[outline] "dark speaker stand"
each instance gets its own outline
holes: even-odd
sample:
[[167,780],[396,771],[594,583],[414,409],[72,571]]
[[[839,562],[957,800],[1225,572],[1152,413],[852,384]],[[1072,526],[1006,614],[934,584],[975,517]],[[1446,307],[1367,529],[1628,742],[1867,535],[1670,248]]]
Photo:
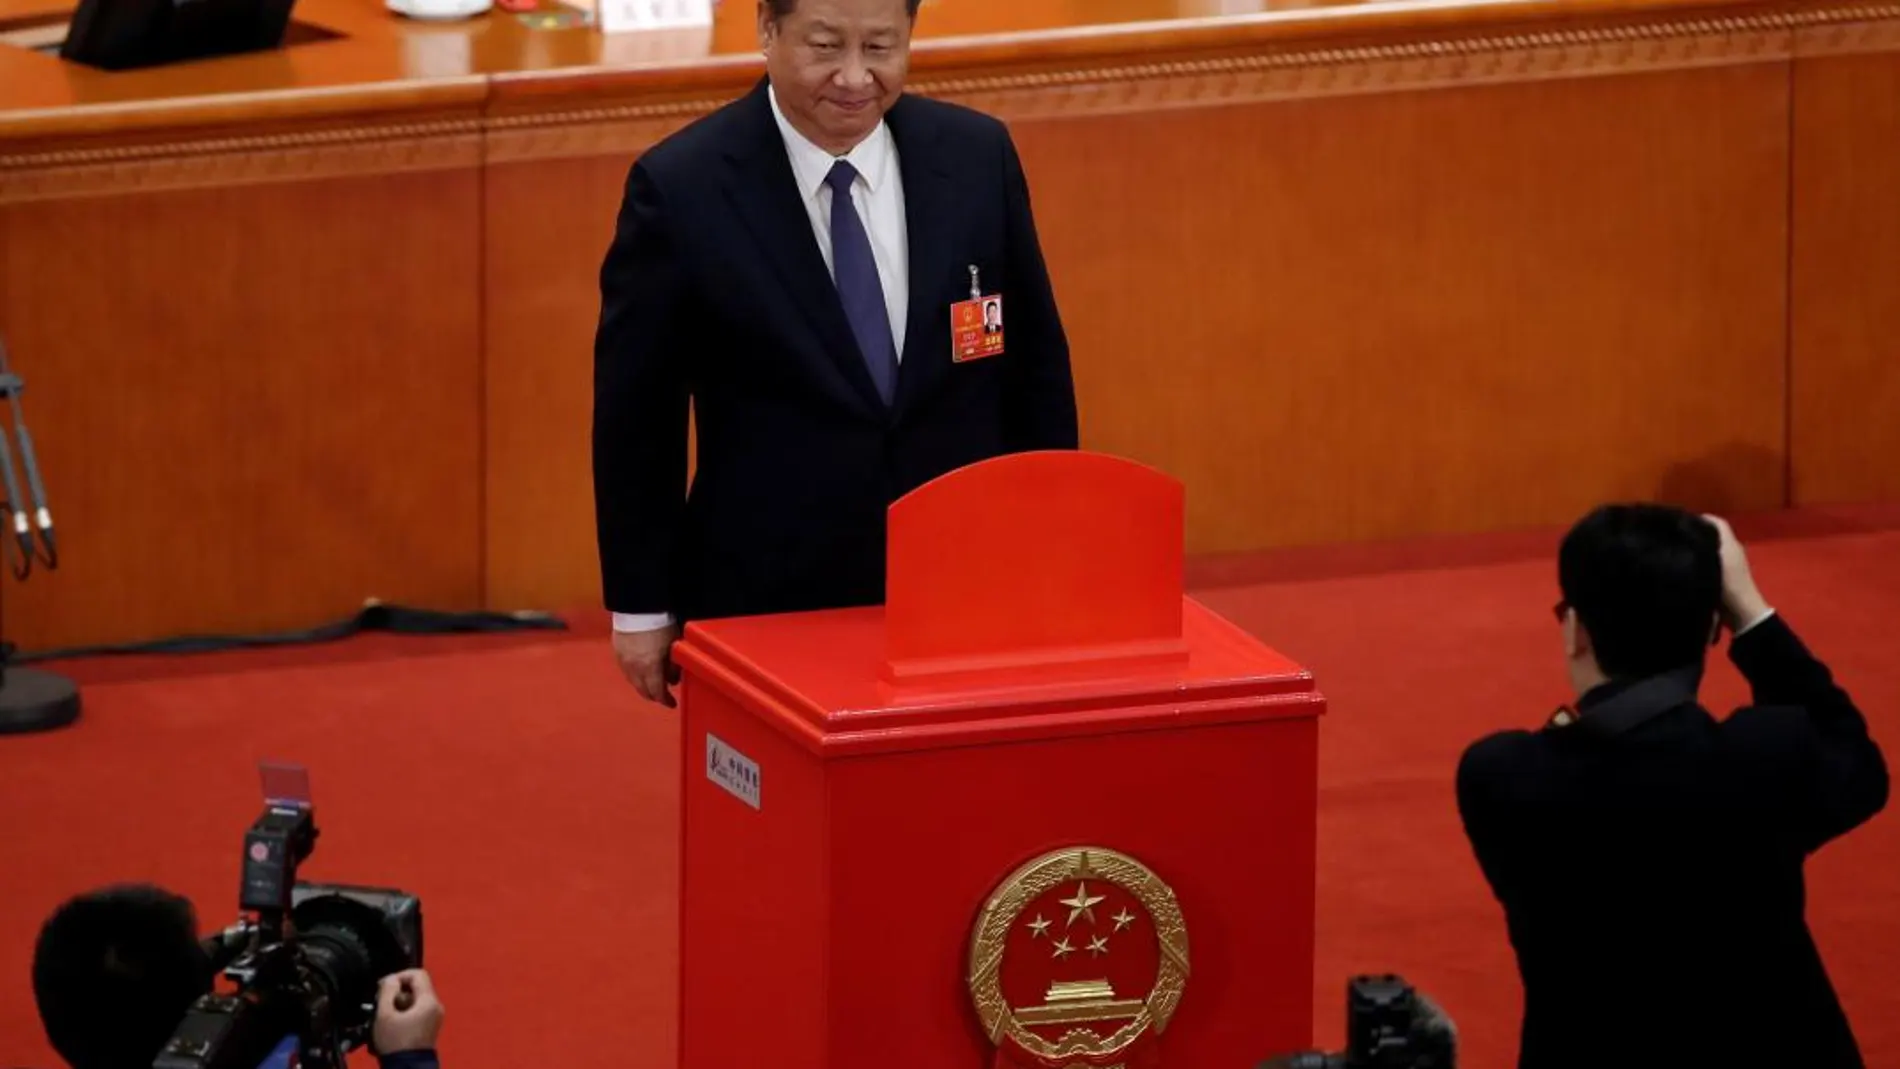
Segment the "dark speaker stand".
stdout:
[[80,715],[81,703],[77,685],[71,680],[53,673],[10,665],[14,647],[0,642],[0,735],[29,733],[58,729],[72,724]]

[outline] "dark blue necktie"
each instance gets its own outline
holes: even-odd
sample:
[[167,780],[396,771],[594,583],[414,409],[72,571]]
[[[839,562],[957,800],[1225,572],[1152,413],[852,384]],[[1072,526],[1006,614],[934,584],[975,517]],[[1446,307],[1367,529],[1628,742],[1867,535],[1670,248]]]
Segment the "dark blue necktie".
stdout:
[[887,406],[892,402],[897,374],[897,356],[887,307],[868,233],[854,206],[850,190],[858,173],[848,161],[838,160],[824,181],[832,189],[831,218],[832,262],[835,284],[851,329],[877,391]]

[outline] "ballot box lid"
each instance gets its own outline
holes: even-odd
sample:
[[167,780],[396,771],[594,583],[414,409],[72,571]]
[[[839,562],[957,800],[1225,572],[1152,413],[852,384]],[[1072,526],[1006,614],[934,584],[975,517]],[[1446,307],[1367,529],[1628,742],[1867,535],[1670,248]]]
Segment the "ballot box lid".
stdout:
[[688,677],[688,699],[708,685],[822,753],[925,748],[994,740],[1315,715],[1324,707],[1307,670],[1182,594],[1184,493],[1180,482],[1143,465],[1106,455],[1068,451],[1013,455],[973,465],[928,484],[891,506],[886,606],[695,622],[675,652]]
[[1192,599],[1183,599],[1184,653],[1178,657],[1003,666],[911,680],[891,680],[886,670],[885,609],[871,608],[713,621],[693,625],[678,654],[695,687],[710,686],[813,750],[842,755],[1160,728],[1317,716],[1325,706],[1309,672]]

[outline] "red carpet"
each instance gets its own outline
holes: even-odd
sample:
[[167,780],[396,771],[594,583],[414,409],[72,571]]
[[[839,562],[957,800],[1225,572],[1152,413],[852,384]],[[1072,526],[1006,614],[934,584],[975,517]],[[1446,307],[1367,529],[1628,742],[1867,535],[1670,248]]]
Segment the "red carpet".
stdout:
[[[77,729],[52,736],[0,739],[0,1066],[55,1067],[34,1018],[27,968],[37,923],[66,893],[112,880],[156,880],[191,895],[208,925],[231,918],[241,835],[258,806],[252,764],[261,757],[300,760],[312,769],[323,834],[310,878],[398,884],[426,900],[429,962],[450,1011],[443,1050],[450,1069],[661,1069],[673,1052],[674,721],[637,704],[609,662],[598,622],[571,638],[363,639],[319,649],[65,666],[86,683],[87,717]],[[1322,732],[1318,985],[1321,1041],[1339,1040],[1343,981],[1352,970],[1398,969],[1438,996],[1459,1023],[1470,1069],[1503,1069],[1514,1051],[1518,990],[1500,918],[1460,837],[1449,778],[1461,745],[1489,728],[1535,723],[1564,693],[1549,605],[1555,596],[1548,535],[1285,556],[1250,575],[1232,562],[1201,567],[1201,578],[1255,583],[1205,592],[1205,601],[1312,667],[1334,705]],[[1900,610],[1900,532],[1827,524],[1758,544],[1753,555],[1765,589],[1861,701],[1891,754],[1900,744],[1900,664],[1889,637]],[[1888,813],[1810,863],[1810,917],[1872,1067],[1900,1065],[1900,991],[1890,978],[1900,939],[1900,824]],[[1711,674],[1709,697],[1725,708],[1743,695],[1726,663]],[[1426,560],[1456,561],[1459,567],[1409,571]]]

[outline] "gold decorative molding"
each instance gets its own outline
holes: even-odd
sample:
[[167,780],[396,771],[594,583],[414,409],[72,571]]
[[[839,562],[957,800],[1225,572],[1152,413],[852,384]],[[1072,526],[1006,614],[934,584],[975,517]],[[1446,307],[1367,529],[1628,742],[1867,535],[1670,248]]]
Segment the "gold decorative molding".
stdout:
[[61,166],[116,162],[162,155],[210,155],[336,145],[406,141],[481,131],[485,123],[478,117],[464,119],[402,124],[336,128],[178,142],[159,145],[138,144],[57,150],[14,155],[0,155],[0,170],[39,166]]
[[614,113],[621,109],[598,109],[580,114],[586,117],[557,122],[517,121],[523,119],[540,120],[542,116],[508,117],[516,121],[491,123],[486,139],[486,159],[494,163],[620,155],[630,160],[701,115],[711,112],[725,101],[707,101],[694,103],[694,109],[631,117]]
[[0,204],[153,191],[302,181],[362,174],[394,173],[476,167],[482,163],[483,135],[479,119],[213,139],[158,145],[125,145],[0,156]]
[[[1268,70],[1315,70],[1397,63],[1441,63],[1447,60],[1485,60],[1532,69],[1534,56],[1554,54],[1573,59],[1605,57],[1627,69],[1644,70],[1654,66],[1701,65],[1709,61],[1748,62],[1787,57],[1792,51],[1792,33],[1820,26],[1845,38],[1879,36],[1882,23],[1900,22],[1900,3],[1805,11],[1689,20],[1670,20],[1518,34],[1453,37],[1344,48],[1284,49],[1231,58],[1176,61],[935,81],[916,85],[917,91],[946,96],[1088,84],[1107,84]],[[1446,80],[1463,81],[1455,67]]]
[[1794,53],[1797,58],[1900,51],[1900,13],[1875,20],[1829,24],[1804,27],[1795,32]]
[[919,84],[916,91],[969,105],[1008,120],[1111,114],[1293,99],[1587,77],[1792,60],[1806,34],[1830,42],[1833,52],[1900,50],[1900,3],[1770,14],[1656,22],[1519,34],[1446,38],[1347,48],[1288,49],[1234,57],[946,80]]
[[[971,106],[1009,121],[1201,107],[1291,99],[1585,77],[1782,61],[1811,52],[1900,51],[1900,4],[1878,4],[1754,15],[1672,20],[1516,34],[1455,37],[1347,48],[1290,48],[1234,57],[1098,66],[961,78],[920,78],[910,85],[913,92]],[[511,160],[609,154],[635,155],[682,124],[725,103],[721,98],[654,106],[632,105],[509,116],[504,148],[491,133],[491,158]],[[549,130],[592,126],[594,131],[551,136]]]
[[[1798,57],[1900,51],[1900,2],[1703,18],[1664,18],[1614,25],[1509,34],[1476,34],[1342,48],[1282,46],[1247,55],[1140,63],[1107,63],[988,76],[918,78],[912,91],[962,103],[1014,121],[1569,78],[1794,60]],[[629,104],[401,124],[0,154],[0,203],[156,189],[305,180],[353,174],[466,167],[492,162],[637,154],[686,123],[727,103],[724,96],[651,104]]]

